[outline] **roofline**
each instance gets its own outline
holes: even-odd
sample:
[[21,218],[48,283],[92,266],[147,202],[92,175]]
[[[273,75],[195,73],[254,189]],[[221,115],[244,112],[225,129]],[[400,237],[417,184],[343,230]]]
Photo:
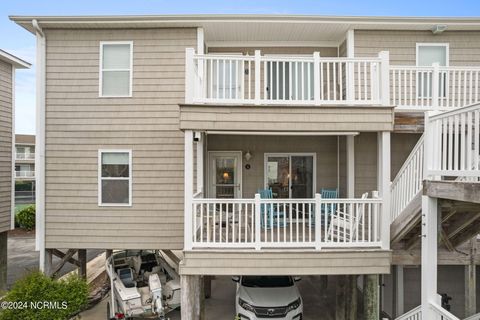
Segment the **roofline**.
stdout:
[[36,19],[41,24],[59,25],[67,23],[74,25],[79,25],[88,23],[105,24],[121,23],[124,27],[126,22],[135,23],[188,23],[195,25],[195,23],[216,22],[261,22],[265,23],[272,22],[297,23],[343,23],[360,25],[363,24],[393,25],[412,24],[422,24],[429,25],[433,23],[438,24],[453,24],[467,26],[480,26],[480,17],[412,17],[390,16],[332,16],[310,15],[283,15],[261,14],[207,14],[173,15],[103,15],[69,16],[9,16],[10,19],[33,33],[33,28],[29,28],[32,20]]
[[31,66],[31,64],[27,62],[22,59],[15,56],[1,49],[0,50],[0,60],[4,61],[11,64],[16,68],[21,69],[29,69]]

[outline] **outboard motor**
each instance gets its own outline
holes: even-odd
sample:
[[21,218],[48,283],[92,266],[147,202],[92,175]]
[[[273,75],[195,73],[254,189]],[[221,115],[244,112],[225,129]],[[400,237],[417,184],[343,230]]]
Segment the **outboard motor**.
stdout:
[[150,292],[151,292],[152,302],[152,311],[158,315],[160,320],[161,319],[165,319],[165,315],[164,310],[162,298],[162,286],[158,274],[151,274],[148,279]]
[[442,293],[441,296],[441,306],[448,311],[452,310],[451,309],[451,305],[449,303],[450,300],[452,300],[452,297],[448,296],[446,293]]

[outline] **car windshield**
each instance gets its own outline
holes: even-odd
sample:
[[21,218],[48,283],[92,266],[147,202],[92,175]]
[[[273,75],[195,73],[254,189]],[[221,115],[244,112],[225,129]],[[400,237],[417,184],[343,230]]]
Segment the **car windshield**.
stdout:
[[246,287],[272,288],[283,287],[288,287],[293,285],[293,279],[289,276],[243,276],[241,284]]

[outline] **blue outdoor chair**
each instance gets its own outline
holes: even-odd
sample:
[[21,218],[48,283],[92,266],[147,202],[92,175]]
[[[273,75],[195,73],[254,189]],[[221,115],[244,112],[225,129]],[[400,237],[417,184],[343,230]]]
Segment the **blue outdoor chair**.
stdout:
[[[321,214],[322,224],[329,223],[331,215],[336,212],[336,204],[332,204],[328,205],[326,204],[322,204],[321,209]],[[338,198],[338,189],[327,189],[321,188],[321,193],[322,199],[333,199]],[[323,221],[325,220],[325,217],[327,221]]]
[[[263,228],[269,229],[273,227],[285,227],[286,225],[285,213],[278,211],[275,205],[265,204],[260,207],[261,216],[260,214],[261,226]],[[260,195],[260,199],[273,199],[273,193],[271,188],[267,189],[260,189],[257,191]]]
[[[330,216],[336,211],[336,204],[322,204],[321,207],[321,222],[323,226],[326,222],[328,224],[330,220]],[[332,189],[322,188],[321,191],[321,198],[324,199],[333,199],[338,198],[338,189]],[[315,212],[312,212],[312,223],[314,226],[315,222]]]

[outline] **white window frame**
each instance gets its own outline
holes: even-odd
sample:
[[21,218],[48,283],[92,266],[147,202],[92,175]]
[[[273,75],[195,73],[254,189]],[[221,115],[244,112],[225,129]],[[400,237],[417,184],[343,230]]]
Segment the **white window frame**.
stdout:
[[[317,172],[317,154],[314,152],[287,152],[283,153],[264,153],[264,188],[266,189],[268,188],[267,167],[268,157],[289,157],[289,170],[291,175],[291,160],[290,162],[292,156],[312,156],[313,160],[312,185],[312,193],[314,196],[317,192],[317,176],[316,178]],[[291,188],[292,184],[291,179],[289,179],[289,199],[291,199]]]
[[[98,152],[98,206],[105,207],[123,207],[132,206],[132,192],[133,194],[132,185],[132,149],[99,149]],[[102,177],[102,153],[128,153],[129,157],[129,178],[121,177]],[[129,203],[102,203],[102,180],[126,180],[128,179],[129,183]]]
[[[449,67],[449,59],[450,61],[449,52],[449,43],[440,43],[430,42],[428,43],[416,43],[416,66],[419,67],[419,47],[445,47],[446,49],[446,60],[445,67]],[[416,93],[417,97],[423,99],[432,99],[431,92],[426,95],[423,94],[423,86],[421,91],[420,92],[420,88],[417,84],[416,88],[417,92]],[[445,75],[445,85],[448,84],[448,71]],[[445,90],[443,90],[443,95],[443,99],[447,93],[448,88],[445,88]],[[426,66],[422,66],[420,67],[424,67]]]
[[430,43],[416,43],[416,66],[420,66],[418,65],[419,61],[418,62],[419,54],[419,47],[423,47],[422,46],[426,47],[430,46],[431,47],[445,47],[446,49],[446,65],[444,66],[448,67],[450,58],[449,55],[449,43],[438,43],[432,42]]
[[[106,98],[117,98],[132,97],[133,75],[133,41],[101,41],[99,49],[100,60],[99,65],[99,97]],[[106,45],[119,45],[123,45],[128,44],[130,47],[130,62],[129,69],[111,69],[103,70],[103,47]],[[126,95],[103,95],[103,71],[129,71],[129,93]]]

